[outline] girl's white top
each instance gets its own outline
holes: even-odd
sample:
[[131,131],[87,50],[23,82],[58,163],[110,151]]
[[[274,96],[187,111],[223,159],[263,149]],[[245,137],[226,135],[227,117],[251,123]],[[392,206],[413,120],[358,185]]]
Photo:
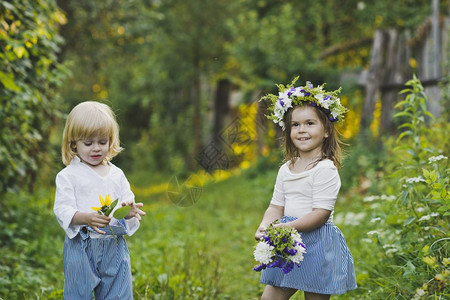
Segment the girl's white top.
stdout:
[[[92,168],[81,162],[79,158],[75,156],[69,165],[59,172],[56,177],[56,188],[54,208],[54,212],[59,223],[66,233],[69,238],[73,239],[84,225],[70,225],[74,215],[77,211],[84,212],[94,212],[93,207],[100,207],[99,194],[104,198],[109,194],[112,200],[119,199],[115,209],[122,207],[121,202],[134,201],[134,195],[130,188],[130,185],[122,170],[111,163],[109,173],[103,177],[96,173]],[[140,223],[138,219],[134,217],[125,220],[128,235],[134,234],[139,227]],[[115,225],[119,222],[113,217],[109,225]]]
[[288,166],[290,162],[287,162],[280,167],[277,177],[271,202],[273,205],[284,206],[284,215],[300,218],[312,211],[313,208],[320,208],[332,211],[328,221],[333,221],[333,213],[334,207],[341,184],[340,178],[337,169],[331,160],[324,160],[319,162],[316,166],[309,170],[299,173],[293,173]]

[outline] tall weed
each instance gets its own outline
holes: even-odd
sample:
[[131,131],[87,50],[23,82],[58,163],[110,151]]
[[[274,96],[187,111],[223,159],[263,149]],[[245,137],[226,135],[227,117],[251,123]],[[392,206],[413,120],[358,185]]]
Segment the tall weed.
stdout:
[[398,111],[394,117],[401,121],[399,127],[402,131],[396,140],[390,139],[386,140],[387,154],[384,175],[376,185],[379,191],[390,191],[390,195],[382,195],[366,198],[371,212],[373,230],[368,232],[368,236],[364,241],[367,245],[366,252],[372,259],[366,260],[367,279],[361,287],[366,291],[367,299],[383,299],[391,297],[398,299],[443,299],[450,296],[449,279],[449,226],[450,206],[448,150],[449,139],[448,134],[449,124],[444,120],[436,120],[426,109],[426,96],[419,80],[415,77],[407,83],[408,88],[401,92],[406,94],[406,98],[395,106]]

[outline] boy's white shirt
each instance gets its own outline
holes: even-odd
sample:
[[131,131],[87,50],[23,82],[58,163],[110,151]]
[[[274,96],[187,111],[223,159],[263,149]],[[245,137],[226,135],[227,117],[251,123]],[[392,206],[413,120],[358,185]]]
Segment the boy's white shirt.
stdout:
[[[104,199],[109,194],[112,200],[119,199],[115,209],[120,208],[122,202],[134,201],[135,198],[128,181],[122,170],[111,163],[109,173],[103,177],[96,173],[92,168],[81,162],[79,158],[75,156],[69,165],[59,172],[56,177],[56,187],[54,208],[54,212],[59,223],[70,239],[74,238],[79,232],[84,225],[70,225],[73,217],[77,211],[84,212],[93,212],[92,207],[101,207],[99,198],[100,194]],[[140,225],[139,220],[135,217],[125,220],[127,231],[130,236],[136,232]],[[110,225],[118,225],[118,220],[112,218]]]

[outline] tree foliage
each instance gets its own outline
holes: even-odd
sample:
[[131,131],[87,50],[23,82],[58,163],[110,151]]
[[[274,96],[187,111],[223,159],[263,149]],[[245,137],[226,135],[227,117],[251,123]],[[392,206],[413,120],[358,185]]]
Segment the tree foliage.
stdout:
[[62,82],[65,72],[57,58],[57,54],[62,41],[58,33],[59,25],[65,22],[65,17],[57,7],[55,1],[17,1],[0,1],[0,87],[0,175],[2,179],[0,183],[0,193],[26,185],[33,186],[39,167],[52,162],[52,158],[48,154],[51,148],[49,141],[50,130],[54,121],[58,116],[58,94],[56,89]]
[[[2,164],[2,190],[20,183],[32,182],[39,162],[53,159],[46,154],[53,123],[61,119],[56,112],[58,105],[56,88],[61,82],[63,73],[56,56],[62,45],[61,59],[72,64],[70,70],[73,74],[60,90],[64,100],[61,104],[66,112],[78,102],[86,100],[107,101],[119,116],[122,140],[127,151],[118,158],[118,162],[137,155],[141,157],[137,165],[171,171],[193,166],[199,150],[210,138],[214,91],[220,80],[229,80],[234,88],[249,93],[262,89],[274,89],[274,82],[287,82],[297,75],[314,82],[329,82],[330,89],[338,86],[338,73],[345,68],[364,67],[370,51],[369,47],[374,28],[395,26],[414,30],[430,12],[429,0],[416,1],[404,0],[393,3],[386,1],[261,1],[151,1],[147,0],[61,1],[57,3],[67,16],[67,22],[54,0],[44,1],[1,1],[0,45],[2,49],[0,80],[4,89],[0,92],[2,121],[2,145],[0,149],[0,160]],[[59,31],[66,41],[63,47],[58,32],[59,24],[66,24]],[[443,12],[449,5],[442,1]],[[351,97],[354,105],[361,105]],[[125,164],[125,168],[131,168],[133,164]],[[245,96],[247,102],[255,100]]]

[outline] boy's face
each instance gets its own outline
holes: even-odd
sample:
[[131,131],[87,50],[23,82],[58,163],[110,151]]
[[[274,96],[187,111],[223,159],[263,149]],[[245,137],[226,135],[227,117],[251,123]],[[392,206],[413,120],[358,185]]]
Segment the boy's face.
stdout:
[[79,140],[76,143],[76,151],[81,161],[93,167],[97,166],[102,164],[107,155],[109,151],[109,139],[106,137],[97,137],[89,139]]

